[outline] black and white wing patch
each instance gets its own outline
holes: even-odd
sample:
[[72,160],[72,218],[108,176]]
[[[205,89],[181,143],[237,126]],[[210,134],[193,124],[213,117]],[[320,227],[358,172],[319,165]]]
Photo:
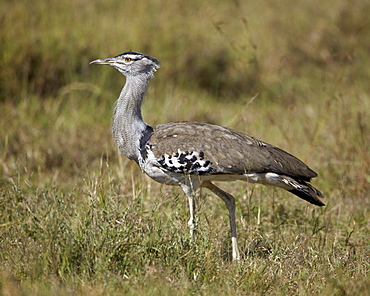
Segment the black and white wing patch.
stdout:
[[179,151],[171,155],[165,154],[161,156],[158,162],[164,169],[177,173],[184,174],[191,174],[200,175],[209,174],[213,174],[218,172],[216,169],[212,168],[212,161],[204,159],[204,152],[202,151],[199,152],[195,151],[183,151],[177,150]]

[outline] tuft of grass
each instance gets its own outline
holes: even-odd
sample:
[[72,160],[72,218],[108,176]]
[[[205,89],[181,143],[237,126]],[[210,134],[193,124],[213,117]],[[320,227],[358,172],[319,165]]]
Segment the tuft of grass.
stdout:
[[[300,1],[258,2],[226,1],[207,2],[161,1],[91,1],[21,1],[0,1],[0,63],[0,175],[0,294],[5,295],[243,295],[367,295],[370,288],[369,274],[370,252],[369,246],[370,138],[369,59],[370,29],[368,18],[370,6],[364,1]],[[237,198],[238,235],[243,259],[238,265],[231,262],[228,217],[223,202],[204,191],[197,196],[198,220],[197,239],[191,243],[187,229],[188,211],[187,201],[179,189],[160,185],[144,176],[136,166],[120,156],[111,139],[110,126],[112,108],[125,79],[112,69],[99,69],[87,66],[89,61],[114,55],[127,50],[136,50],[155,56],[163,65],[151,83],[143,109],[144,119],[151,124],[180,120],[194,120],[224,125],[247,133],[297,155],[320,175],[312,182],[324,192],[326,207],[316,208],[280,190],[238,182],[219,184]]]

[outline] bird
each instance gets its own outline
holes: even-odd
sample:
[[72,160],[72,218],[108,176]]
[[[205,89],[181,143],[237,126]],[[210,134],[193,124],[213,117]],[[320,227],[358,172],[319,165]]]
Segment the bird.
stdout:
[[112,66],[127,78],[114,108],[112,122],[112,134],[121,154],[138,164],[141,170],[157,182],[181,187],[188,199],[190,214],[190,218],[188,222],[191,238],[195,235],[196,222],[195,217],[195,203],[194,198],[197,190],[202,187],[208,189],[223,200],[228,211],[230,224],[232,260],[239,261],[241,257],[238,246],[235,210],[235,198],[230,194],[214,184],[215,181],[232,181],[239,180],[282,188],[314,205],[325,206],[321,199],[324,195],[309,183],[317,174],[298,158],[279,148],[232,129],[216,125],[191,121],[179,121],[150,126],[142,118],[141,107],[151,79],[160,67],[160,63],[156,58],[134,51],[128,51],[110,58],[93,60],[89,64],[107,65]]

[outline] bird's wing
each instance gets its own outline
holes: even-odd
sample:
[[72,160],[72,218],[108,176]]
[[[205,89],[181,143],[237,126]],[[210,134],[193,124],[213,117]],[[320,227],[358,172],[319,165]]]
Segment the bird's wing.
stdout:
[[263,173],[272,172],[297,178],[307,181],[318,175],[301,161],[292,155],[278,148],[231,129],[209,124],[193,122],[174,122],[153,126],[153,132],[147,144],[160,164],[167,169],[180,173],[197,174],[228,174],[239,175],[251,173]]

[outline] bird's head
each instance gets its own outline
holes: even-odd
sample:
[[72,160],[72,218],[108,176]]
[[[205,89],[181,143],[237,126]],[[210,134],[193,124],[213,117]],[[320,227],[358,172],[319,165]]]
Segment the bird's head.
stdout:
[[154,58],[144,54],[132,51],[128,51],[114,57],[110,58],[102,59],[98,59],[90,62],[90,64],[100,64],[112,66],[114,67],[124,75],[127,76],[135,76],[143,74],[148,74],[152,76],[155,71],[161,66],[158,60]]

